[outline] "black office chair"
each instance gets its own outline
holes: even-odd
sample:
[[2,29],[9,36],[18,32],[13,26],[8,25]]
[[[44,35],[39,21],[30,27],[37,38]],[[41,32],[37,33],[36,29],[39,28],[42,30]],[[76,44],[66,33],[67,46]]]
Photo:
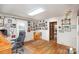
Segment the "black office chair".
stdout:
[[13,49],[12,47],[13,53],[19,53],[20,54],[24,52],[23,45],[24,45],[25,33],[24,31],[20,31],[19,33],[19,37],[16,39],[12,41],[14,41],[13,45],[14,43]]

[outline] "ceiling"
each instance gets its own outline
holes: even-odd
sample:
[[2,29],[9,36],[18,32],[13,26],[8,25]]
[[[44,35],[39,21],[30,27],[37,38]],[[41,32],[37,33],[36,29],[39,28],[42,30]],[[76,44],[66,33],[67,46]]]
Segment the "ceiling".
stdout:
[[[2,13],[6,14],[19,16],[25,18],[31,18],[37,20],[41,20],[49,18],[56,17],[63,16],[65,11],[69,9],[71,9],[75,15],[77,11],[77,10],[79,7],[79,5],[77,4],[0,4],[0,13]],[[35,9],[37,9],[38,8],[44,8],[45,10],[45,12],[38,14],[34,16],[30,16],[27,14]]]

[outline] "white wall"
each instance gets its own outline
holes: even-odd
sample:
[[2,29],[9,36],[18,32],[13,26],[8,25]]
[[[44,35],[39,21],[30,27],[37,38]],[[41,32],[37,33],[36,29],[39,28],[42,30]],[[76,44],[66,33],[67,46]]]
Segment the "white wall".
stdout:
[[[12,23],[13,24],[16,24],[17,20],[16,22],[15,18],[9,17],[5,16],[7,17],[3,17],[6,15],[1,15],[0,13],[1,18],[2,17],[4,21],[3,23],[4,23],[3,27],[0,27],[0,29],[3,28],[3,29],[7,29],[8,33],[9,37],[8,35],[8,39],[10,42],[12,38],[11,37],[12,33],[11,30],[13,30],[13,35],[16,35],[18,33],[16,31],[17,27],[15,28],[11,28]],[[8,23],[9,18],[10,19],[13,21],[10,23]]]
[[[26,25],[28,25],[27,21],[23,20],[21,20],[17,19],[17,28],[18,26],[17,31],[19,34],[19,30],[25,30],[26,34],[25,41],[31,40],[30,39],[30,35],[31,37],[30,33],[27,32],[28,26]],[[19,26],[21,26],[23,27],[19,29]],[[18,35],[18,34],[17,33],[17,35]]]
[[78,15],[77,22],[77,35],[78,33],[77,38],[77,52],[79,55],[79,17]]
[[42,34],[42,39],[49,41],[49,22],[57,22],[57,17],[52,17],[54,18],[46,19],[44,20],[48,22],[47,23],[48,30],[39,30],[28,32],[27,31],[26,41],[32,40],[33,38],[33,33],[36,32],[41,32]]
[[[26,31],[26,35],[25,40],[26,41],[32,40],[33,32],[34,31],[28,32],[27,31],[28,25],[27,27],[28,24],[26,20],[19,19],[15,19],[17,20],[13,23],[16,23],[17,27],[16,25],[17,30],[15,31],[17,31],[16,34],[17,35],[16,39],[19,35],[19,25],[20,26],[23,24],[25,24],[24,28],[21,28],[20,30],[24,30],[23,29]],[[8,15],[0,14],[0,16],[6,16],[6,20],[7,19],[12,17],[12,15]],[[12,38],[8,37],[9,41],[11,41],[11,39]],[[5,28],[4,26],[2,27],[0,27],[0,29]],[[6,21],[5,20],[5,22],[6,22]]]
[[[76,38],[77,35],[77,28],[71,29],[71,32],[66,32],[62,33],[58,31],[60,29],[58,28],[61,24],[61,20],[64,19],[62,17],[58,19],[57,24],[58,25],[57,30],[57,43],[65,45],[72,47],[77,48],[77,39],[76,41],[77,37]],[[77,17],[72,17],[71,20],[71,25],[73,25],[77,26]]]
[[[76,41],[77,37],[76,38],[77,34],[77,29],[75,28],[76,29],[71,29],[71,32],[67,32],[61,33],[57,31],[57,43],[61,44],[72,47],[77,48],[77,39]],[[49,41],[49,22],[52,22],[57,21],[57,27],[60,26],[61,22],[61,19],[64,17],[54,17],[52,18],[44,20],[48,22],[47,25],[48,23],[47,27],[48,25],[48,30],[38,30],[35,32],[39,31],[37,32],[42,32],[42,38],[45,40]],[[77,25],[77,17],[72,17],[71,24],[72,25],[78,26]],[[57,30],[59,30],[58,27]]]
[[[27,31],[28,29],[28,22],[24,20],[21,20],[17,19],[17,23],[18,27],[20,26],[18,25],[25,24],[24,26],[25,28],[24,29],[26,32],[25,42],[33,39],[33,37],[32,39],[34,31],[29,32]],[[18,31],[19,31],[19,27],[17,30]],[[22,30],[23,30],[23,29],[22,28]]]
[[32,32],[27,32],[26,39],[26,41],[33,40],[33,35],[34,31],[30,31]]
[[57,17],[52,17],[54,18],[46,19],[44,20],[48,22],[47,23],[48,30],[38,30],[35,32],[42,32],[42,39],[49,41],[49,23],[52,22],[57,22]]

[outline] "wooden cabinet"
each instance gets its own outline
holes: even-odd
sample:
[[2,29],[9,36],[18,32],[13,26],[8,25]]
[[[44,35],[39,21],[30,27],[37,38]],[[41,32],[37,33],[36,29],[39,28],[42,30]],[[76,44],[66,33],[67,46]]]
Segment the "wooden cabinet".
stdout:
[[35,32],[33,36],[34,40],[38,40],[42,39],[41,36],[41,32]]

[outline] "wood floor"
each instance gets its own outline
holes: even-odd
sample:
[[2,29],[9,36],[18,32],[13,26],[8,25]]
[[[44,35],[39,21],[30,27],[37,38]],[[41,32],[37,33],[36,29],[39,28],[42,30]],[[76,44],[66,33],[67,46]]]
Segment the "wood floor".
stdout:
[[36,40],[38,41],[30,40],[32,41],[25,42],[25,43],[24,47],[28,49],[31,53],[36,54],[67,54],[68,52],[68,48],[70,47],[66,46],[59,44],[55,43],[57,42],[51,41],[50,42],[43,40]]

